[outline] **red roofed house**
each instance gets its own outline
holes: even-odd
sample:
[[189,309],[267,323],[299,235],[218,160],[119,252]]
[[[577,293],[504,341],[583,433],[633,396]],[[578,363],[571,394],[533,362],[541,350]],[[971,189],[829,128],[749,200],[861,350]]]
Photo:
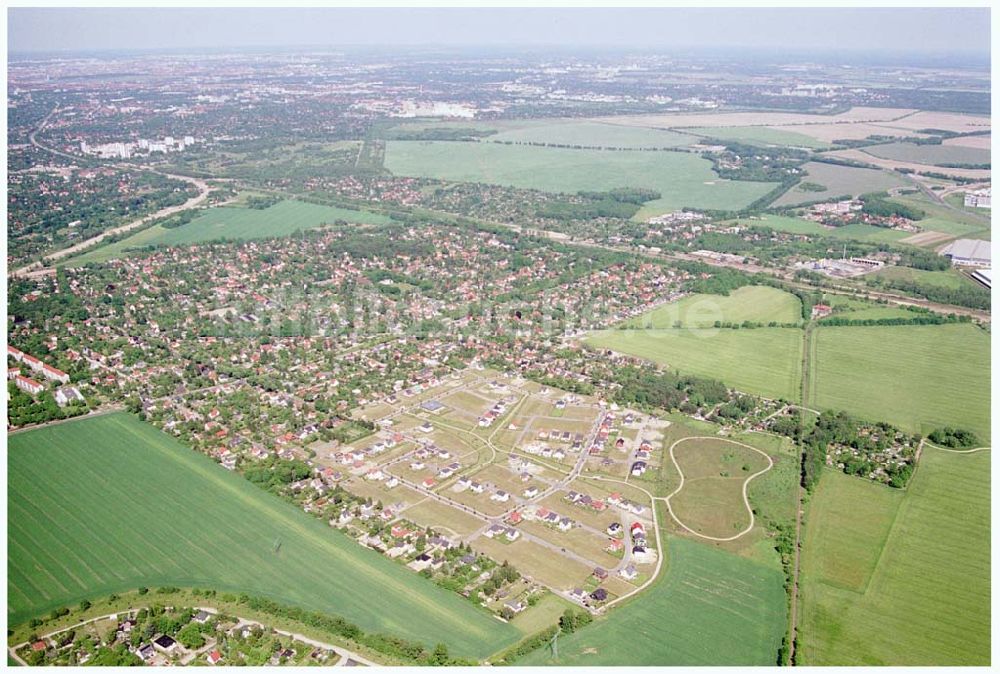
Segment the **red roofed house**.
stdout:
[[34,370],[37,371],[41,370],[44,364],[38,359],[28,354],[23,354],[22,361]]
[[15,383],[18,388],[32,395],[36,395],[42,391],[44,387],[42,384],[35,380],[18,374],[15,378]]
[[60,370],[49,365],[46,364],[42,366],[42,374],[49,379],[65,384],[70,382],[70,378],[68,374]]

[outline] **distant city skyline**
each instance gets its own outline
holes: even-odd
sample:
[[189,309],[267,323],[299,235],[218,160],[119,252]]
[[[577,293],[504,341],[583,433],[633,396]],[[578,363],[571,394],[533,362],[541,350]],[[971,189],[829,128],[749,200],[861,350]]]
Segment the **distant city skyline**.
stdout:
[[503,46],[660,49],[664,51],[699,48],[745,49],[831,52],[901,52],[929,55],[988,55],[990,50],[990,8],[628,8],[486,8],[293,8],[204,8],[9,8],[8,13],[8,53],[159,49],[176,50],[369,46],[495,48]]

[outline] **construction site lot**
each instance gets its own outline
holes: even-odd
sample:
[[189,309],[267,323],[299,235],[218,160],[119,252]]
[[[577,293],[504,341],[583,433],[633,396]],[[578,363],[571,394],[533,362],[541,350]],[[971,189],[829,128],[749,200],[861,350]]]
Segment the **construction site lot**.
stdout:
[[[316,452],[315,463],[341,475],[340,486],[355,497],[378,506],[386,529],[418,528],[458,546],[514,567],[522,577],[503,591],[504,602],[492,597],[484,603],[500,617],[521,605],[530,614],[535,604],[509,599],[513,595],[528,597],[546,591],[598,613],[610,602],[638,591],[641,584],[655,573],[659,545],[648,487],[664,462],[664,431],[671,423],[588,396],[574,394],[492,370],[471,367],[356,409],[353,418],[374,424],[374,432],[361,440]],[[367,528],[360,526],[353,533],[365,545]],[[410,565],[410,555],[402,554],[398,561]]]

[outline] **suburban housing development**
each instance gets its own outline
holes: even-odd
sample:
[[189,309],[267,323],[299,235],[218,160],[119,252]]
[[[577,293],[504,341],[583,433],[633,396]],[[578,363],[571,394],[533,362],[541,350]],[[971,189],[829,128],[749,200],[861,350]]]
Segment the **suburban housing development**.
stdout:
[[[477,10],[193,9],[106,10],[10,10],[7,76],[7,531],[8,663],[31,666],[987,666],[990,660],[991,81],[987,9]],[[934,29],[945,21],[969,28],[967,44],[949,45]],[[163,27],[146,45],[131,42],[138,21]],[[609,46],[604,37],[627,28],[634,41]],[[465,37],[437,45],[434,25]],[[883,43],[875,54],[862,41],[875,27]],[[118,26],[114,44],[92,27]],[[927,34],[906,37],[894,18]],[[52,49],[52,34],[80,41]],[[536,37],[523,20],[548,28]]]

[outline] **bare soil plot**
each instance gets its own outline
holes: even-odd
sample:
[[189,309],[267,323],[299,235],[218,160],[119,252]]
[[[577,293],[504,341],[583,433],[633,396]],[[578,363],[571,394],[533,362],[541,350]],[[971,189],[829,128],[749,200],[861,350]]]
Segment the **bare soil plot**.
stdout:
[[939,129],[962,133],[989,129],[991,125],[990,117],[957,113],[921,111],[899,119],[893,120],[891,126],[907,129]]
[[[517,527],[523,531],[539,537],[552,544],[593,562],[590,568],[591,572],[595,566],[608,566],[618,561],[604,549],[607,545],[607,537],[598,535],[589,531],[576,527],[564,532],[535,521],[525,521]],[[564,509],[559,513],[572,516]],[[549,554],[560,554],[554,551],[549,550]]]
[[[569,517],[574,520],[592,527],[600,531],[604,531],[608,525],[620,519],[620,511],[614,508],[608,508],[603,511],[597,511],[588,507],[580,507],[565,500],[565,490],[549,495],[537,503],[550,510]],[[589,495],[595,498],[604,498],[603,494],[587,485],[574,481],[569,488]]]
[[[756,126],[806,125],[817,124],[892,121],[914,111],[908,109],[856,107],[838,115],[819,115],[800,113],[754,112],[710,113],[689,113],[608,117],[600,120],[609,123],[656,128]],[[795,131],[804,132],[797,128]]]
[[361,478],[353,478],[350,482],[343,485],[346,490],[358,496],[371,499],[376,502],[381,501],[385,504],[401,502],[414,505],[426,497],[415,490],[404,485],[399,485],[391,489],[386,488],[383,482],[372,480],[365,480]]
[[937,243],[950,240],[955,237],[950,234],[942,232],[926,231],[905,238],[900,240],[900,242],[917,246],[931,246]]
[[532,541],[522,538],[512,543],[506,544],[494,539],[480,537],[472,542],[472,547],[498,561],[507,561],[522,573],[548,586],[563,590],[569,590],[579,586],[592,574],[593,568],[569,558]]
[[986,165],[990,163],[990,149],[971,148],[963,146],[945,145],[922,145],[906,142],[882,144],[864,148],[865,153],[881,158],[899,161],[915,162],[931,166],[943,166],[949,164],[967,164]]
[[948,146],[955,146],[991,150],[991,135],[984,135],[982,136],[969,136],[947,139],[943,141],[943,145]]
[[979,180],[988,180],[991,174],[990,170],[982,169],[966,169],[935,167],[929,167],[928,165],[911,162],[907,162],[881,158],[868,154],[858,149],[850,149],[825,153],[829,156],[867,163],[881,168],[892,169],[902,168],[917,171],[928,171],[953,176],[971,178]]
[[819,162],[808,162],[802,166],[807,173],[807,182],[821,184],[827,189],[822,192],[805,191],[797,186],[788,191],[775,202],[776,206],[791,205],[847,195],[855,196],[869,192],[885,190],[905,185],[906,181],[900,176],[873,169],[855,168]]
[[431,527],[449,533],[466,536],[483,527],[484,521],[448,505],[432,499],[428,499],[402,512],[404,517],[422,527]]
[[455,492],[450,489],[445,489],[442,495],[456,502],[468,506],[478,512],[491,517],[500,515],[508,510],[515,505],[513,501],[509,501],[506,503],[501,503],[490,499],[488,493],[477,494],[468,489],[461,492]]
[[841,123],[788,125],[772,126],[775,130],[793,132],[803,134],[825,143],[831,143],[837,140],[863,140],[873,136],[912,137],[924,137],[924,134],[919,134],[912,131],[901,129],[896,129],[883,125],[860,122],[856,123]]
[[[520,477],[503,466],[492,464],[487,466],[473,475],[473,479],[481,483],[499,487],[513,496],[515,495],[519,496],[529,482],[522,481]],[[514,500],[512,499],[504,506],[507,508],[514,506]]]
[[476,416],[480,416],[498,401],[500,397],[487,397],[478,391],[468,390],[460,390],[443,397],[440,401],[445,405],[453,408],[457,411]]

